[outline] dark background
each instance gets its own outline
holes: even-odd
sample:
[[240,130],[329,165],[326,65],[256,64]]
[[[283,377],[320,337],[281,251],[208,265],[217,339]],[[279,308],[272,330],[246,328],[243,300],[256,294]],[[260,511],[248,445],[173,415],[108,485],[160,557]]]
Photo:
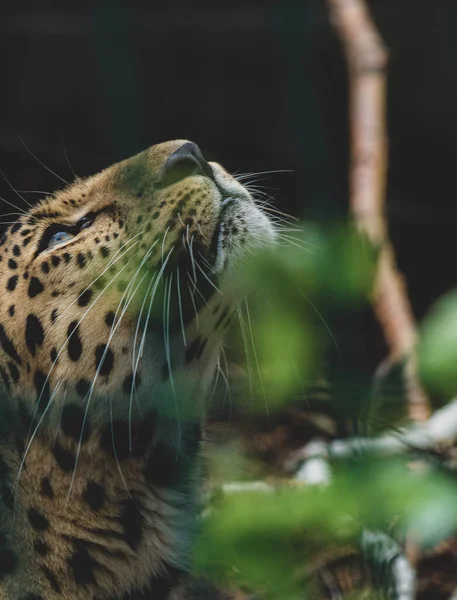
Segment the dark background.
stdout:
[[[340,46],[329,24],[324,0],[235,0],[225,3],[209,0],[67,1],[64,8],[51,0],[23,0],[3,8],[0,17],[1,92],[0,97],[0,168],[12,185],[21,190],[54,190],[63,183],[43,168],[25,148],[20,138],[40,160],[69,182],[75,174],[85,176],[160,141],[178,137],[191,139],[200,145],[206,157],[223,163],[229,170],[243,172],[290,169],[294,172],[268,175],[263,184],[271,187],[278,207],[300,217],[333,220],[347,211],[347,99],[346,72]],[[455,195],[457,166],[457,3],[453,0],[371,0],[371,6],[381,32],[391,52],[389,91],[390,164],[388,201],[391,230],[402,270],[406,273],[415,310],[420,318],[433,300],[454,285],[457,212]],[[11,203],[23,203],[1,178],[0,195]],[[34,202],[38,194],[23,195]],[[1,208],[6,214],[11,209],[4,203]]]

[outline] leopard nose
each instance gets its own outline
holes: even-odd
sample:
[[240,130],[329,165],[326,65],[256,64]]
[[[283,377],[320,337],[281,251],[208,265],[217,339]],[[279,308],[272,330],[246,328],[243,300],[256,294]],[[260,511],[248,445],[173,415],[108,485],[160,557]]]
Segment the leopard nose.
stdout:
[[210,166],[206,161],[203,156],[198,145],[192,142],[186,142],[168,157],[165,163],[161,182],[163,186],[167,186],[177,182],[191,175],[203,175],[213,179],[214,175]]

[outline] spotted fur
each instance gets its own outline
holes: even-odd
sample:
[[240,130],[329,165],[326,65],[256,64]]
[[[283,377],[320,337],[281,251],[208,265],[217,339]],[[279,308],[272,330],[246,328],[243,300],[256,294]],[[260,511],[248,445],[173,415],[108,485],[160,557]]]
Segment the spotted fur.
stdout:
[[158,145],[54,194],[20,217],[0,240],[0,374],[3,387],[0,406],[0,600],[166,599],[174,579],[189,567],[199,476],[198,452],[201,440],[205,398],[211,385],[224,332],[242,295],[233,278],[241,261],[250,251],[270,245],[275,238],[271,223],[254,204],[248,192],[217,163],[206,163],[196,145],[183,140]]

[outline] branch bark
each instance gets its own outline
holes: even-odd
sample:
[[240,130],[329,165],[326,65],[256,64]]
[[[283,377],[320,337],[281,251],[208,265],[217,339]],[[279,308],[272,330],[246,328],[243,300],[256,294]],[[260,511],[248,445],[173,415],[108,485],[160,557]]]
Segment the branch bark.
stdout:
[[388,53],[364,0],[327,0],[330,16],[345,51],[349,75],[350,101],[351,160],[350,177],[350,209],[357,225],[380,251],[375,284],[372,299],[375,312],[382,328],[390,350],[390,361],[406,359],[405,377],[408,397],[410,418],[420,422],[430,416],[430,403],[418,380],[415,353],[417,329],[404,279],[397,267],[394,249],[389,239],[385,207],[388,144],[386,126],[386,72],[388,60]]

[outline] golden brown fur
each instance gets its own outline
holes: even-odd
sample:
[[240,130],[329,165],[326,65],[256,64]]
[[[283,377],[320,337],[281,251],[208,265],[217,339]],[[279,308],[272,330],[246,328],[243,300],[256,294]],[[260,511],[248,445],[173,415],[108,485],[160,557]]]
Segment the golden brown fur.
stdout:
[[0,371],[4,388],[1,400],[0,453],[0,600],[108,599],[121,598],[166,598],[175,573],[189,567],[199,473],[198,456],[205,397],[214,375],[224,331],[241,297],[233,278],[239,263],[249,251],[272,243],[274,235],[269,221],[255,206],[248,192],[216,163],[206,163],[194,143],[174,140],[154,147],[43,200],[11,226],[0,242]]

